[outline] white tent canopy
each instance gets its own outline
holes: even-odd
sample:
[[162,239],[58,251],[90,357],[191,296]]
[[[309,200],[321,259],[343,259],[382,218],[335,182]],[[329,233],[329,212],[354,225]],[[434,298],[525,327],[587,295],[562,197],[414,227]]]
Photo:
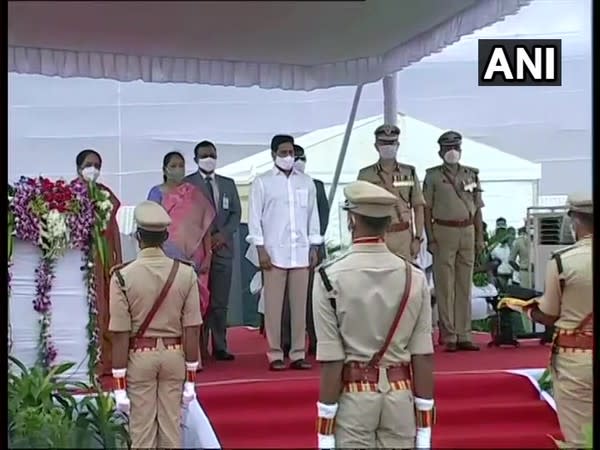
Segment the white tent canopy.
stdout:
[[123,81],[140,80],[158,82],[175,82],[306,90],[342,85],[357,85],[375,81],[395,72],[456,41],[463,36],[515,13],[531,0],[448,0],[388,1],[367,0],[363,2],[175,2],[8,2],[8,71],[66,77],[108,78]]
[[[520,227],[528,207],[537,204],[538,184],[541,175],[541,165],[519,158],[487,145],[463,137],[462,164],[479,168],[485,206],[483,212],[484,220],[491,224],[499,216],[505,217],[510,226]],[[437,139],[444,130],[416,119],[400,114],[396,120],[402,132],[400,138],[399,160],[415,166],[421,183],[427,168],[440,164],[441,160],[437,154]],[[329,189],[335,182],[334,170],[340,154],[340,146],[344,136],[345,124],[310,132],[295,141],[304,148],[307,156],[307,174],[322,181]],[[343,186],[355,180],[360,169],[375,162],[377,157],[374,147],[374,129],[383,122],[383,116],[376,116],[355,122],[348,145],[346,158],[340,174],[339,184]],[[255,176],[270,169],[273,164],[270,148],[257,154],[221,168],[218,173],[233,178],[240,185],[251,183]],[[343,192],[338,188],[332,203],[327,240],[333,242],[346,242],[349,238],[339,206],[343,199]]]
[[[467,138],[463,138],[462,151],[462,164],[479,168],[481,181],[536,180],[541,179],[541,165],[519,158],[487,145],[479,143]],[[397,123],[401,130],[398,160],[415,166],[422,181],[426,169],[442,163],[438,155],[437,139],[446,130],[399,113]],[[307,173],[329,185],[333,180],[333,170],[338,158],[346,125],[338,125],[312,132],[297,138],[296,142],[305,149],[307,157]],[[345,160],[340,177],[340,183],[345,184],[355,180],[360,169],[376,161],[377,156],[374,146],[374,129],[384,122],[381,115],[354,122]],[[259,153],[223,167],[220,171],[223,175],[230,176],[239,182],[250,182],[254,176],[267,170],[273,163],[270,148]]]

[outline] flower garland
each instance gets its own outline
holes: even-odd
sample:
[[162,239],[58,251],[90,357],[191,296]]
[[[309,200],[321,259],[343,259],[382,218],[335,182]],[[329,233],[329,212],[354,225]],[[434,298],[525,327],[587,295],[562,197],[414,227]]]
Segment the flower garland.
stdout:
[[109,192],[78,179],[70,183],[60,180],[54,182],[46,178],[30,178],[22,177],[14,187],[9,186],[9,282],[10,284],[13,238],[31,242],[41,248],[42,256],[36,271],[36,296],[33,302],[34,308],[40,315],[40,329],[38,363],[48,369],[58,355],[50,334],[52,304],[50,296],[56,262],[68,248],[79,248],[84,255],[82,269],[86,285],[89,320],[86,328],[88,336],[88,372],[91,377],[95,377],[97,363],[100,359],[95,277],[94,272],[94,259],[97,252],[102,265],[107,264],[107,244],[104,235],[112,210]]

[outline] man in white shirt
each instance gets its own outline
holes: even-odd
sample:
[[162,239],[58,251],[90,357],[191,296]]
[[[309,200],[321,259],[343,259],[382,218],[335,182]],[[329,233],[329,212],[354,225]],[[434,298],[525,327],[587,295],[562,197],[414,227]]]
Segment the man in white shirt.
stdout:
[[274,164],[273,169],[257,177],[252,184],[249,200],[248,242],[257,247],[259,262],[263,275],[265,306],[265,330],[269,348],[267,355],[270,370],[282,370],[286,369],[281,342],[282,311],[285,292],[287,287],[290,305],[291,331],[290,368],[300,370],[310,369],[311,365],[305,359],[306,298],[310,268],[314,268],[318,260],[317,248],[323,241],[320,230],[316,198],[316,189],[312,179],[294,168],[294,142],[291,136],[277,135],[272,138],[271,147]]

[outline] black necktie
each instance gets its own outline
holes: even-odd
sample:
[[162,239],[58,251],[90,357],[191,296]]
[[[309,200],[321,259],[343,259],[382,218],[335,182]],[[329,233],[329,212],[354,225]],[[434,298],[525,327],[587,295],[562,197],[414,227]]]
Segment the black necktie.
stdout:
[[215,199],[214,190],[211,182],[212,178],[210,176],[205,178],[205,181],[207,189],[209,193],[210,201],[212,205],[216,209]]

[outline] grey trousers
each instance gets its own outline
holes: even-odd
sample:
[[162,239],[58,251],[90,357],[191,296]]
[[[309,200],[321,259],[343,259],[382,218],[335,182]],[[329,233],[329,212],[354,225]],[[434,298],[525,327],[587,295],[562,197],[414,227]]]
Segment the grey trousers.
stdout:
[[227,351],[227,338],[226,340],[227,327],[228,307],[232,273],[232,259],[213,257],[210,272],[210,279],[209,283],[210,295],[210,303],[205,325],[206,333],[210,332],[212,335],[213,353],[221,351]]

